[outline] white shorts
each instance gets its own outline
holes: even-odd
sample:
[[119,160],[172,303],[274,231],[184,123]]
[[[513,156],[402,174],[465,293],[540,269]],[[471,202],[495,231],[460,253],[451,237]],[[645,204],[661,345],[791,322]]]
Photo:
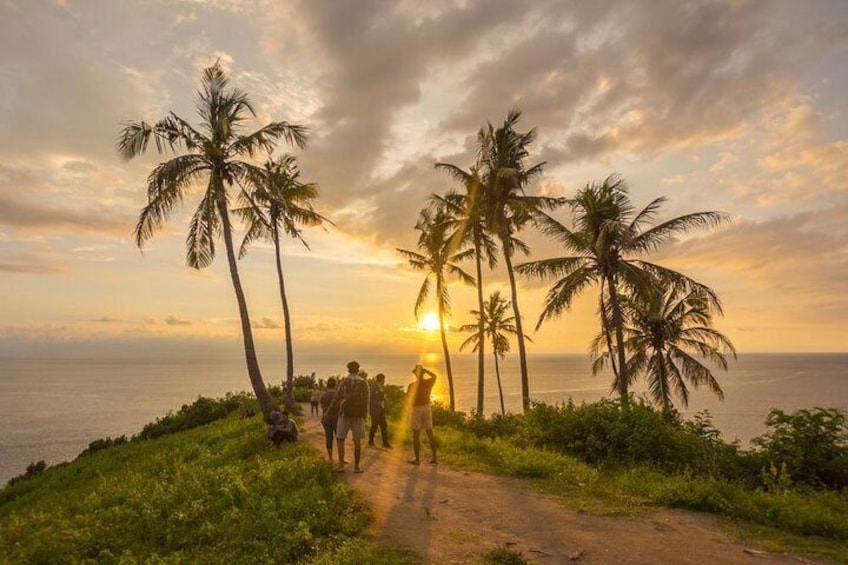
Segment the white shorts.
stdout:
[[424,405],[422,406],[413,406],[410,414],[409,423],[410,427],[413,431],[428,430],[433,430],[432,414],[430,405]]
[[354,439],[361,439],[366,436],[365,425],[365,418],[350,418],[340,415],[337,422],[336,431],[336,437],[338,440],[342,440],[346,439],[348,431],[350,430]]

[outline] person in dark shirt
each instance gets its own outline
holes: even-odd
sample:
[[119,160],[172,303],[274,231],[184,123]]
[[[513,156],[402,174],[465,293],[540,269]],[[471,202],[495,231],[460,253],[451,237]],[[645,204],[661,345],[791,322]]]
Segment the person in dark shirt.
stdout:
[[388,438],[388,434],[385,403],[385,394],[384,390],[385,380],[385,375],[381,373],[376,375],[375,379],[375,383],[371,385],[369,411],[371,420],[371,424],[369,432],[369,446],[374,446],[374,440],[376,432],[379,426],[381,435],[382,445],[386,448],[391,448]]
[[283,443],[293,443],[297,441],[299,431],[296,422],[289,418],[289,413],[285,410],[282,411],[274,410],[269,415],[270,424],[268,430],[268,437],[276,449]]
[[338,418],[338,405],[333,405],[333,401],[336,391],[336,387],[337,383],[335,377],[329,377],[326,384],[327,390],[320,396],[320,404],[322,412],[322,425],[325,431],[326,447],[329,460],[332,464],[333,458],[333,448],[335,440],[336,430],[336,425]]
[[433,428],[430,400],[431,392],[437,377],[434,372],[417,364],[412,371],[417,379],[408,386],[407,395],[411,404],[411,408],[409,424],[413,434],[414,459],[407,461],[414,465],[420,465],[420,433],[422,428],[427,435],[431,450],[431,458],[430,463],[435,466],[438,462],[436,440]]

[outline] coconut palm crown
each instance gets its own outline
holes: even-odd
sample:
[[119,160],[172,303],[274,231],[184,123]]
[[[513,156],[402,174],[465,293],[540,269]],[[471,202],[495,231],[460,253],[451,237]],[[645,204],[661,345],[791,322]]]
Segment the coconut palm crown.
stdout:
[[[714,366],[727,371],[728,366],[727,355],[736,356],[736,351],[730,340],[712,327],[714,308],[711,298],[696,290],[686,291],[675,286],[665,289],[655,289],[648,293],[625,298],[623,302],[628,320],[624,331],[626,348],[630,355],[627,362],[628,372],[636,377],[644,375],[647,381],[649,394],[654,403],[669,412],[673,407],[672,396],[677,396],[684,408],[688,406],[690,392],[687,384],[695,388],[705,386],[722,400],[723,392],[710,367]],[[605,341],[600,333],[593,343],[592,348],[595,359],[592,369],[596,371],[603,365],[605,357],[601,352]],[[706,360],[708,364],[702,363],[699,358]]]
[[632,203],[626,183],[617,175],[612,175],[602,182],[589,184],[568,201],[573,217],[573,228],[569,228],[546,214],[541,214],[539,225],[543,232],[562,245],[571,255],[526,263],[515,268],[522,274],[555,281],[547,294],[544,307],[537,323],[537,330],[544,321],[557,316],[570,307],[577,296],[590,285],[599,285],[599,311],[601,326],[615,377],[613,387],[625,401],[634,378],[627,367],[624,333],[625,314],[622,303],[623,294],[649,293],[653,287],[670,285],[697,291],[720,313],[721,307],[718,297],[710,288],[680,273],[636,257],[655,249],[675,235],[689,232],[694,229],[712,227],[727,221],[727,215],[716,211],[699,212],[681,216],[650,226],[651,222],[666,199],[662,197],[655,199],[638,212]]

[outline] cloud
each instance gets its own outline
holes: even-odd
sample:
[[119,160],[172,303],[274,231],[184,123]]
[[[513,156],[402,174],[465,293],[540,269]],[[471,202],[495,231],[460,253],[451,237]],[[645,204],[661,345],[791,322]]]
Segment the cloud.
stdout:
[[168,316],[164,319],[164,324],[171,326],[179,326],[192,325],[192,321],[184,319],[172,315]]
[[12,274],[51,275],[61,273],[62,269],[56,266],[43,264],[20,264],[0,262],[0,272]]
[[281,327],[274,319],[267,317],[263,317],[257,321],[253,321],[251,325],[256,329],[277,329]]

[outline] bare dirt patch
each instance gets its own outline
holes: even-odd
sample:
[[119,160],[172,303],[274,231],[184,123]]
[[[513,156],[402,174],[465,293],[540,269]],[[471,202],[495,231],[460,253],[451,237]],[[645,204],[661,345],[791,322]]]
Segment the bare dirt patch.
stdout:
[[[812,563],[806,559],[764,553],[736,542],[718,528],[710,516],[690,512],[666,509],[636,516],[603,516],[567,509],[553,497],[538,492],[517,480],[450,468],[442,464],[413,466],[405,462],[409,455],[398,446],[391,450],[363,447],[362,474],[352,474],[352,463],[342,477],[359,492],[371,506],[375,515],[374,534],[379,541],[411,549],[423,557],[426,563],[468,563],[492,548],[506,544],[539,564],[719,564]],[[323,430],[317,418],[307,417],[302,436],[325,453]],[[353,460],[353,443],[348,439],[347,460]],[[422,455],[429,455],[425,444]]]

